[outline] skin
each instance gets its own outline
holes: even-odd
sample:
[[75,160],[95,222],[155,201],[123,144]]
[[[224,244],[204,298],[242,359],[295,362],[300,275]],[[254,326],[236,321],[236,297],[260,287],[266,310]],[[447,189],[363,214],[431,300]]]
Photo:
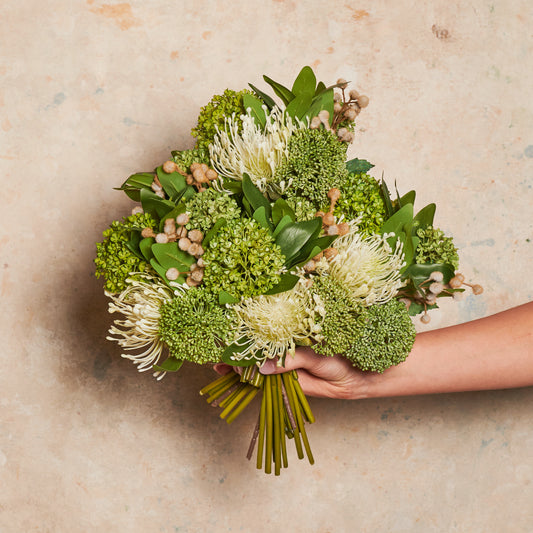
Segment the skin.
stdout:
[[[345,399],[357,399],[513,388],[533,385],[533,302],[481,319],[458,325],[418,334],[411,352],[405,362],[388,369],[382,374],[357,370],[345,359],[339,356],[325,357],[317,354],[310,348],[298,348],[294,358],[287,357],[285,367],[279,369],[274,361],[269,361],[260,369],[263,374],[280,373],[291,370],[298,370],[300,384],[305,394],[312,396]],[[226,373],[232,369],[228,365],[214,365],[218,373]]]

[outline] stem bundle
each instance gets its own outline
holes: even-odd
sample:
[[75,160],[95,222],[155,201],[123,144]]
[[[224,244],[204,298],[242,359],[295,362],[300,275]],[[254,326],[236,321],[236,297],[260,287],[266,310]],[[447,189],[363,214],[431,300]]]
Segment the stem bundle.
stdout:
[[305,422],[313,423],[315,420],[308,403],[299,383],[296,371],[273,375],[263,375],[258,372],[256,367],[247,367],[240,378],[237,373],[231,372],[219,378],[202,389],[199,394],[208,395],[207,402],[224,410],[219,416],[229,424],[236,418],[261,390],[263,391],[261,406],[257,424],[254,430],[247,455],[250,460],[257,442],[257,456],[256,465],[258,469],[264,468],[265,473],[271,473],[273,465],[275,475],[280,475],[281,468],[287,468],[288,464],[286,438],[294,439],[298,458],[303,459],[307,455],[310,464],[315,464],[305,429]]

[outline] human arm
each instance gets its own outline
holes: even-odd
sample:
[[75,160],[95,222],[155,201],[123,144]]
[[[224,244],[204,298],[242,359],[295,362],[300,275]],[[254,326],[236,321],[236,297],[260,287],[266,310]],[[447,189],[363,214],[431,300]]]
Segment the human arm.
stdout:
[[533,385],[533,302],[481,319],[458,325],[418,334],[411,352],[405,362],[388,369],[382,374],[357,370],[345,359],[339,356],[327,357],[315,354],[311,348],[297,348],[295,358],[287,357],[284,369],[276,367],[274,361],[270,361],[261,369],[262,373],[277,373],[297,369],[300,382],[305,393],[312,396],[350,399],[427,394],[466,391],[501,389]]

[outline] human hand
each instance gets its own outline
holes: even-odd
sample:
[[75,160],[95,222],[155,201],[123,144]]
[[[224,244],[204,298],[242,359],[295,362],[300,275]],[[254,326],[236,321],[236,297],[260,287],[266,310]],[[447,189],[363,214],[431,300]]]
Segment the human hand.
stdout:
[[[311,396],[344,399],[359,399],[367,397],[369,383],[374,373],[358,371],[347,359],[340,356],[328,357],[317,354],[309,347],[298,347],[294,357],[286,356],[285,367],[278,367],[276,360],[268,360],[260,369],[261,374],[277,374],[297,369],[300,384],[305,394]],[[219,374],[225,374],[233,369],[238,368],[223,364],[217,364],[214,368]]]

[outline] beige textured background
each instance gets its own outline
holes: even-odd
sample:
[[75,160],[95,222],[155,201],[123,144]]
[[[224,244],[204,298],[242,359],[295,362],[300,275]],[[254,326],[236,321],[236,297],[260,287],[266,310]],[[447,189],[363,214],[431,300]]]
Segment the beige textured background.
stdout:
[[3,0],[0,7],[0,133],[1,197],[0,256],[1,333],[0,408],[0,532],[370,532],[533,532],[533,389],[352,402],[312,400],[318,422],[308,430],[317,462],[313,467],[290,456],[290,467],[277,479],[257,471],[243,458],[256,413],[253,408],[229,429],[196,392],[214,376],[211,369],[188,367],[158,383],[119,357],[117,346],[104,340],[110,322],[100,281],[93,279],[94,244],[109,223],[128,213],[132,205],[115,188],[132,172],[150,170],[167,158],[171,149],[192,147],[190,132],[200,107],[217,91],[261,83],[262,73],[289,84],[302,66],[309,63],[326,83],[344,76],[372,98],[361,118],[352,154],[376,163],[375,175],[397,180],[401,192],[416,188],[420,206],[437,201],[437,224],[453,235],[461,251],[463,273],[486,286],[485,294],[433,312],[432,327],[467,321],[532,300],[533,114],[533,12],[530,0],[414,1],[224,1]]

